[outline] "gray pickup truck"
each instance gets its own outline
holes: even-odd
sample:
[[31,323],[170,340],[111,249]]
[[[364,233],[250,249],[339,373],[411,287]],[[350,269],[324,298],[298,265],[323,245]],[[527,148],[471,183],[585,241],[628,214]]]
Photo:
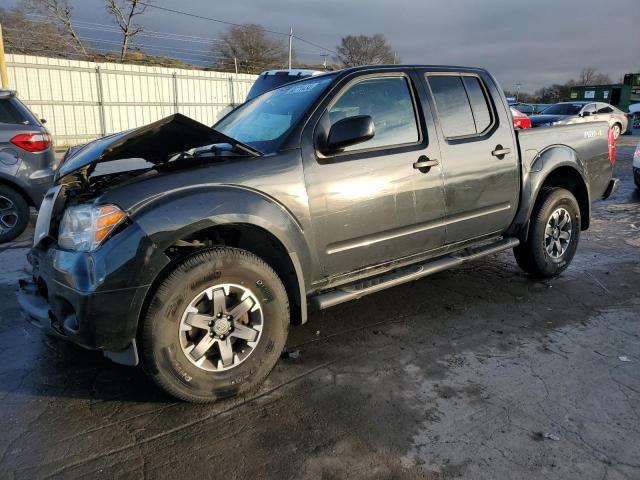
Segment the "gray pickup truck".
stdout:
[[227,115],[212,128],[177,114],[149,125],[92,142],[68,155],[57,171],[56,186],[47,193],[38,218],[31,259],[33,278],[21,282],[18,298],[26,318],[55,334],[90,349],[97,349],[116,362],[142,366],[160,387],[183,400],[202,402],[243,393],[259,385],[275,365],[286,342],[289,325],[306,323],[309,309],[325,309],[507,249],[513,249],[517,263],[533,276],[550,277],[560,274],[573,260],[581,231],[589,228],[591,201],[610,195],[617,183],[611,178],[614,158],[610,158],[608,124],[592,123],[515,132],[506,99],[494,78],[484,70],[475,68],[397,65],[352,68],[295,82],[258,96]]

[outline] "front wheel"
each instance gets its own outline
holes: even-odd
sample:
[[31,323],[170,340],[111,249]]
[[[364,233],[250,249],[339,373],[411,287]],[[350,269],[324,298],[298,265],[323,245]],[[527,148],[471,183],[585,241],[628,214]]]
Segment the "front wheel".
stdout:
[[141,344],[143,368],[159,386],[175,397],[192,402],[207,402],[247,392],[260,385],[275,365],[286,342],[289,320],[289,306],[286,292],[279,278],[269,265],[252,253],[234,248],[219,247],[194,254],[176,267],[157,290],[151,302],[142,326]]
[[579,240],[580,232],[580,212],[576,199],[570,191],[560,188],[551,188],[543,191],[534,209],[531,219],[528,240],[514,249],[515,258],[520,267],[533,276],[547,278],[557,276],[568,267],[575,254]]

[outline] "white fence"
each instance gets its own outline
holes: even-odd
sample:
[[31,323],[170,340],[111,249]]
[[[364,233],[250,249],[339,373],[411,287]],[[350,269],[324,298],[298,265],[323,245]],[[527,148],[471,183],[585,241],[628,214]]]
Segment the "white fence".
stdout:
[[53,135],[56,146],[60,147],[82,143],[103,136],[143,125],[177,112],[184,114],[207,125],[213,125],[225,107],[242,103],[256,76],[252,75],[110,63],[100,63],[23,55],[9,54],[6,58],[10,88],[18,91],[18,97],[39,117],[47,120],[46,126]]

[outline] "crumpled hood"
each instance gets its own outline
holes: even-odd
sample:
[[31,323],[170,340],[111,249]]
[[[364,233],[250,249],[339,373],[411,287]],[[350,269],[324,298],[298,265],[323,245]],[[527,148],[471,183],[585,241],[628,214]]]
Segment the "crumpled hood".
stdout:
[[142,158],[149,162],[157,164],[166,162],[176,154],[198,147],[219,143],[227,143],[238,147],[253,155],[260,155],[260,152],[182,114],[174,114],[145,126],[112,135],[96,140],[69,152],[56,172],[55,182],[68,175],[80,173],[86,178],[91,172],[97,163],[130,158]]
[[562,115],[540,114],[542,115],[534,115],[530,117],[532,126],[537,126],[556,122],[565,120],[570,116]]

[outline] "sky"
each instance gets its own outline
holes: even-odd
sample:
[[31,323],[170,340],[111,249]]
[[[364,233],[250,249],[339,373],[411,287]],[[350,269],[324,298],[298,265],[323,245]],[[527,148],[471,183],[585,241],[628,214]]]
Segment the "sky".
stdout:
[[[506,90],[513,90],[516,83],[521,83],[521,91],[531,92],[545,85],[565,81],[577,75],[583,67],[592,66],[619,82],[623,74],[640,71],[640,0],[398,0],[373,2],[369,0],[236,0],[232,2],[207,0],[152,0],[156,5],[238,23],[258,23],[271,30],[287,33],[292,26],[295,35],[333,50],[344,35],[383,33],[404,63],[413,63],[476,66],[489,69]],[[174,14],[149,8],[140,21],[147,29],[178,34],[215,38],[228,27],[221,24]],[[176,56],[203,58],[208,47],[205,43],[187,42],[147,37],[142,43],[176,49],[170,52]],[[109,23],[109,18],[104,11],[103,0],[70,0],[77,21]],[[321,49],[294,41],[299,60],[307,63],[322,62]],[[79,33],[86,37],[116,40],[117,34],[83,28]],[[0,0],[1,6],[13,6],[16,0]]]

